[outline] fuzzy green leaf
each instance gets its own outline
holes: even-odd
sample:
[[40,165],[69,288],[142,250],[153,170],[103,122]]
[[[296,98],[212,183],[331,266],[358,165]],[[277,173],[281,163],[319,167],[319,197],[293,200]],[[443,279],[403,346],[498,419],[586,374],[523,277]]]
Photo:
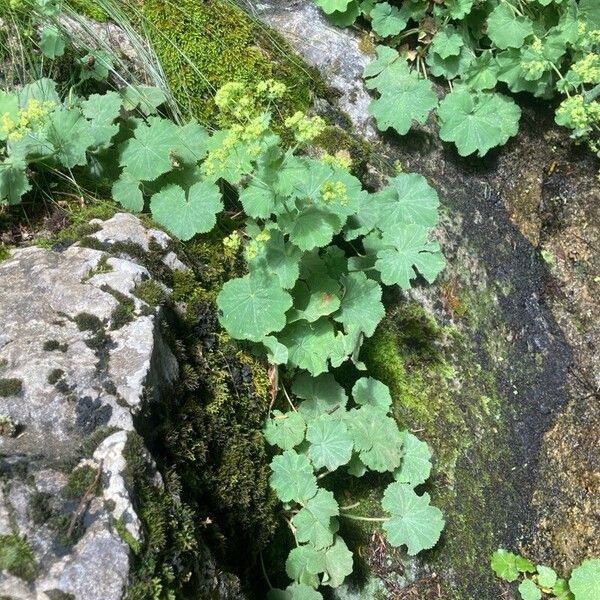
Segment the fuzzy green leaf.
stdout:
[[381,2],[376,5],[370,14],[372,20],[371,25],[374,32],[381,37],[387,37],[396,35],[403,31],[407,25],[408,15],[406,10],[403,10],[391,5],[387,2]]
[[289,293],[283,290],[276,278],[251,274],[244,277],[230,280],[225,283],[217,298],[217,305],[221,313],[220,322],[235,339],[245,339],[259,342],[272,332],[280,331],[285,325],[285,314],[292,304],[292,299]]
[[299,410],[307,422],[312,420],[323,414],[338,414],[342,415],[345,411],[345,407],[347,402],[347,397],[343,387],[336,382],[333,375],[328,373],[313,377],[306,373],[302,373],[296,377],[292,385],[292,391],[294,395],[305,400],[299,405]]
[[120,95],[113,91],[108,91],[103,94],[93,94],[81,103],[83,115],[90,121],[89,125],[91,133],[94,139],[94,145],[100,147],[104,147],[108,145],[113,137],[119,132],[119,125],[113,122],[119,117],[122,105],[122,99]]
[[429,478],[432,466],[431,461],[431,453],[427,444],[405,430],[402,434],[402,460],[400,468],[394,472],[394,478],[401,483],[406,483],[413,487],[415,487],[425,482]]
[[299,584],[314,587],[319,586],[319,579],[316,574],[324,571],[325,567],[324,556],[311,545],[303,545],[295,548],[290,552],[286,561],[285,566],[286,574]]
[[406,79],[410,79],[412,76],[407,60],[399,55],[397,51],[387,46],[378,45],[376,48],[377,59],[368,64],[364,69],[363,76],[366,80],[365,84],[368,89],[376,89],[381,92],[388,88],[399,85]]
[[308,449],[308,455],[316,469],[325,468],[331,472],[350,461],[353,447],[353,442],[344,422],[332,415],[324,414],[312,420],[307,427],[306,438],[311,444]]
[[600,596],[600,559],[586,560],[579,566],[573,570],[569,583],[570,588],[574,595],[576,600],[597,600]]
[[385,88],[380,98],[373,100],[369,106],[369,112],[375,119],[380,130],[384,131],[391,127],[395,129],[399,134],[403,135],[407,133],[414,122],[424,124],[431,110],[437,106],[438,100],[430,81],[419,79],[416,75],[404,79],[400,82]]
[[288,600],[323,600],[323,596],[316,590],[311,586],[299,583],[294,583],[287,587],[287,591],[290,595]]
[[0,205],[5,204],[14,205],[20,203],[22,196],[32,188],[26,174],[26,164],[23,160],[17,159],[11,156],[0,164]]
[[162,90],[156,87],[140,85],[128,85],[120,91],[123,101],[124,108],[127,110],[134,110],[138,108],[146,115],[155,114],[158,107],[166,102],[166,97]]
[[283,288],[288,289],[293,287],[299,276],[299,263],[302,253],[293,243],[286,242],[282,232],[274,228],[269,230],[270,238],[261,246],[257,256],[249,260],[250,272],[262,271],[266,273],[273,274],[277,276]]
[[291,241],[303,251],[309,251],[315,248],[325,246],[331,242],[334,235],[340,231],[342,224],[337,216],[325,210],[315,206],[312,206],[295,215],[286,214],[281,216],[278,222],[283,232],[289,235]]
[[142,192],[140,188],[140,181],[135,179],[128,172],[123,172],[117,181],[112,185],[112,193],[113,199],[120,203],[123,207],[131,211],[140,212],[144,209],[144,201]]
[[315,2],[325,13],[330,14],[337,11],[340,12],[344,12],[347,8],[351,1],[352,0],[315,0]]
[[185,191],[181,187],[172,184],[166,186],[159,192],[152,196],[150,206],[153,217],[157,222],[164,226],[181,240],[189,240],[196,234],[209,232],[216,225],[216,216],[223,208],[220,190],[215,184],[207,181],[201,181],[191,186],[186,197]]
[[391,405],[392,401],[391,395],[388,386],[381,382],[371,377],[364,377],[357,380],[352,389],[352,397],[357,404],[364,405],[370,405],[382,409],[386,412]]
[[391,247],[378,251],[375,266],[381,274],[381,280],[387,285],[399,284],[403,289],[410,289],[411,285],[410,280],[416,278],[418,272],[431,284],[445,266],[445,260],[440,251],[438,242],[428,242],[429,228],[411,224],[399,229],[394,233],[385,233],[384,238],[384,243]]
[[491,566],[497,577],[510,583],[516,581],[519,576],[519,571],[517,567],[517,556],[511,552],[504,549],[499,549],[493,553],[491,560]]
[[521,556],[516,556],[516,564],[517,568],[520,572],[527,573],[536,573],[537,569],[533,563],[527,559]]
[[456,33],[454,27],[448,27],[448,28],[437,32],[434,37],[431,46],[430,51],[437,53],[443,60],[451,56],[458,56],[464,44],[462,36]]
[[541,600],[542,594],[540,590],[536,584],[530,579],[524,579],[521,583],[518,588],[519,593],[522,600]]
[[268,420],[264,432],[265,438],[269,444],[277,446],[284,450],[290,450],[301,443],[304,439],[306,424],[303,417],[299,412],[291,411],[284,414],[276,409]]
[[430,496],[425,492],[421,497],[415,493],[411,486],[398,482],[393,482],[386,488],[382,502],[382,508],[393,516],[383,524],[387,539],[393,546],[406,545],[408,554],[412,556],[423,550],[432,548],[438,541],[444,526],[444,520],[439,509],[430,505]]
[[533,34],[533,24],[530,19],[518,15],[513,7],[507,2],[501,2],[490,14],[487,21],[488,29],[488,35],[496,47],[500,49],[513,48],[520,48],[528,36]]
[[209,136],[207,131],[194,120],[192,120],[185,125],[178,128],[172,151],[173,156],[187,164],[195,164],[204,159],[208,151],[208,140]]
[[352,553],[347,547],[343,539],[336,535],[334,545],[325,551],[325,569],[326,573],[323,579],[322,583],[331,587],[336,588],[342,585],[346,577],[352,573],[353,567],[353,557]]
[[438,114],[441,123],[440,136],[444,141],[451,141],[455,143],[461,156],[467,156],[475,152],[480,156],[484,156],[491,148],[506,143],[510,137],[517,133],[521,111],[512,99],[502,95],[481,92],[473,94],[463,89],[450,92],[439,105]]
[[340,279],[345,290],[340,309],[333,317],[335,321],[343,324],[347,333],[360,330],[368,337],[372,336],[377,326],[385,315],[385,310],[381,301],[382,291],[380,286],[377,282],[367,278],[363,272],[350,273]]
[[161,175],[171,170],[173,166],[171,151],[177,143],[177,127],[173,122],[156,117],[150,117],[148,126],[140,122],[134,131],[134,137],[128,140],[122,147],[120,163],[132,176],[143,181],[152,181]]
[[357,0],[351,0],[344,12],[336,11],[328,15],[328,20],[334,25],[338,27],[346,27],[352,25],[360,15],[361,11],[359,4]]
[[64,38],[57,27],[53,25],[46,25],[42,31],[40,42],[40,49],[45,56],[51,59],[54,59],[63,55],[66,44]]
[[272,473],[270,479],[271,486],[275,491],[279,499],[283,502],[293,502],[305,503],[317,493],[317,481],[310,462],[308,458],[303,454],[299,454],[293,450],[286,450],[280,455],[274,457],[271,464]]
[[332,323],[326,319],[322,318],[313,323],[302,320],[291,323],[277,336],[279,341],[287,347],[289,352],[289,364],[307,370],[314,376],[320,375],[328,370],[328,358],[335,339]]
[[56,87],[56,82],[47,78],[42,78],[24,86],[19,93],[18,97],[20,108],[25,109],[27,108],[30,100],[35,99],[42,103],[52,103],[57,105],[60,104],[60,99]]
[[88,122],[77,109],[60,109],[48,114],[45,130],[45,134],[48,141],[54,147],[56,160],[66,168],[72,168],[78,165],[82,166],[87,164],[86,150],[94,144],[94,138],[90,130]]
[[551,568],[546,566],[539,565],[537,566],[538,580],[537,582],[540,587],[545,588],[553,588],[557,580],[557,575],[555,571]]
[[333,544],[334,536],[339,526],[336,520],[331,518],[339,514],[339,507],[332,493],[329,490],[319,489],[316,495],[308,501],[304,507],[292,518],[292,523],[296,529],[296,537],[299,542],[308,542],[318,550],[325,548]]

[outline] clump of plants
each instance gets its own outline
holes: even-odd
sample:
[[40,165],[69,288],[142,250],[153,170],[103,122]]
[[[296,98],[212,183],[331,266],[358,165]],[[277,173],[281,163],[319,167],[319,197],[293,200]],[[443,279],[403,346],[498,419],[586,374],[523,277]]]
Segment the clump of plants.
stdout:
[[562,600],[595,600],[600,597],[600,560],[596,559],[583,561],[580,565],[573,570],[569,579],[560,578],[554,570],[548,566],[536,565],[526,558],[503,549],[499,549],[492,556],[491,565],[497,577],[509,583],[519,582],[518,589],[521,600],[540,600],[544,598]]
[[[334,24],[348,26],[361,19],[370,22],[373,36],[378,43],[376,59],[365,68],[366,86],[377,94],[369,109],[381,131],[392,128],[405,135],[415,123],[424,124],[432,110],[438,116],[440,139],[455,144],[460,155],[484,155],[492,148],[506,143],[509,138],[517,134],[521,112],[516,103],[504,92],[527,92],[541,98],[561,98],[555,117],[557,123],[572,130],[572,137],[579,142],[584,142],[600,156],[600,105],[597,100],[600,95],[600,5],[596,0],[464,0],[405,0],[391,3],[384,0],[315,0]],[[446,80],[449,92],[439,101],[429,77]]]

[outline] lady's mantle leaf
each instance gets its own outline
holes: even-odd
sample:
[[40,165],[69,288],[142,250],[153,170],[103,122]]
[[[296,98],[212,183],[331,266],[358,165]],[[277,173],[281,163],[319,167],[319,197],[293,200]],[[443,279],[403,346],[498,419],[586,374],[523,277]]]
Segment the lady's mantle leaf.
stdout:
[[304,455],[296,453],[294,450],[288,450],[279,455],[274,457],[271,463],[272,474],[270,478],[271,487],[275,490],[279,499],[283,502],[292,502],[305,503],[313,497],[317,492],[317,481],[310,462],[308,458]]
[[516,581],[519,576],[519,571],[517,567],[517,556],[511,552],[504,549],[500,549],[493,553],[491,561],[491,566],[497,577],[510,583]]
[[31,185],[26,174],[26,163],[22,160],[11,157],[0,163],[0,205],[5,204],[13,205],[18,204],[25,193],[31,189]]
[[251,274],[241,278],[233,279],[225,283],[217,298],[217,305],[221,312],[220,322],[235,339],[245,339],[258,342],[263,340],[269,333],[281,330],[285,325],[285,314],[292,304],[292,299],[289,293],[285,292],[275,278],[269,278],[258,275]]
[[586,560],[572,572],[569,584],[571,590],[575,596],[575,600],[597,600],[600,596],[600,559],[594,559],[590,560]]
[[402,460],[400,468],[394,472],[394,478],[401,483],[406,483],[414,487],[423,483],[429,478],[432,466],[430,461],[431,455],[428,445],[409,432],[405,431],[401,433],[403,437],[402,456]]
[[484,156],[491,148],[506,143],[510,137],[517,133],[521,110],[511,99],[499,94],[481,92],[473,94],[463,88],[452,92],[446,96],[439,106],[438,115],[441,123],[440,136],[444,141],[451,141],[455,143],[461,156],[467,156],[477,151],[480,157]]
[[299,405],[299,410],[307,422],[323,414],[327,414],[342,415],[345,411],[345,406],[347,402],[347,396],[342,386],[337,383],[332,375],[328,373],[313,377],[306,373],[302,373],[295,378],[292,387],[292,391],[294,395],[305,400]]
[[318,550],[333,545],[334,535],[339,527],[337,521],[331,518],[339,514],[339,507],[331,491],[320,489],[316,495],[308,501],[304,507],[293,517],[292,523],[296,529],[296,536],[299,542],[308,542]]
[[113,136],[117,134],[119,130],[119,125],[114,122],[119,116],[123,101],[120,95],[113,91],[107,91],[104,95],[93,94],[81,104],[84,116],[90,121],[91,132],[96,146],[104,146],[108,145]]
[[537,570],[538,576],[538,580],[537,582],[540,587],[549,589],[554,587],[556,583],[557,579],[557,575],[555,571],[551,568],[546,566],[538,565]]
[[77,109],[60,109],[49,114],[46,126],[46,138],[54,146],[56,159],[66,168],[72,168],[77,165],[83,166],[87,164],[86,150],[93,145],[94,140],[87,121]]
[[527,37],[533,33],[533,24],[531,20],[517,15],[514,8],[507,2],[502,2],[491,12],[488,18],[488,35],[496,47],[501,49],[514,48],[520,48]]
[[326,572],[321,583],[335,588],[340,586],[348,575],[352,573],[353,567],[353,557],[352,553],[347,547],[343,539],[336,536],[334,545],[325,552],[325,558]]
[[350,461],[352,455],[353,441],[344,422],[332,415],[324,414],[311,421],[307,427],[306,438],[311,444],[308,449],[308,455],[316,469],[320,469],[324,467],[330,471],[334,470]]
[[392,401],[389,389],[385,384],[371,377],[364,377],[357,380],[352,390],[352,397],[357,404],[365,405],[369,405],[383,409],[386,413],[391,405]]
[[432,88],[431,82],[419,78],[412,74],[410,78],[406,78],[384,89],[380,98],[373,100],[369,106],[369,112],[375,119],[380,130],[384,131],[391,127],[395,129],[402,136],[408,132],[414,121],[422,124],[426,121],[430,111],[438,105],[438,99]]
[[387,540],[394,546],[406,545],[408,554],[415,555],[419,552],[433,547],[437,543],[444,526],[444,520],[439,509],[430,505],[430,497],[426,492],[421,496],[417,495],[411,486],[398,482],[394,482],[389,485],[385,491],[382,503],[383,509],[392,514],[392,518],[384,522],[383,527],[387,534]]
[[328,370],[328,361],[335,339],[333,327],[329,319],[323,318],[312,323],[302,320],[290,324],[277,336],[279,341],[289,349],[289,364],[307,370],[315,377]]
[[330,14],[336,11],[343,12],[346,10],[351,1],[352,0],[315,0],[315,2],[325,13]]
[[64,53],[66,43],[64,38],[57,27],[53,25],[47,25],[42,31],[40,43],[40,49],[45,56],[51,59],[62,56]]
[[416,225],[406,225],[406,226],[384,236],[384,243],[391,247],[378,251],[375,266],[381,273],[381,280],[387,285],[399,284],[404,290],[411,287],[410,280],[415,278],[418,272],[431,284],[445,265],[445,260],[440,250],[438,242],[428,242],[429,228]]
[[328,16],[330,22],[338,27],[346,27],[353,24],[360,14],[361,10],[357,0],[352,0],[344,12],[335,11]]
[[447,29],[439,31],[434,37],[431,46],[431,51],[437,53],[443,60],[451,56],[458,56],[464,44],[462,36],[456,33],[453,27],[448,27]]
[[304,438],[306,426],[305,421],[301,414],[298,412],[291,411],[284,414],[281,411],[275,410],[272,417],[267,422],[264,432],[265,438],[269,444],[278,446],[284,450],[290,450],[302,442]]
[[518,588],[519,593],[522,600],[541,600],[542,594],[540,590],[536,584],[530,579],[524,579],[521,583]]
[[199,233],[205,233],[211,230],[216,224],[216,214],[223,209],[223,205],[219,188],[211,182],[201,181],[191,186],[189,190],[187,200],[185,192],[181,187],[172,184],[166,186],[159,192],[153,195],[150,204],[153,217],[156,221],[167,228],[177,237],[182,240],[187,240]]
[[367,82],[365,84],[368,89],[376,89],[381,92],[388,88],[399,84],[405,79],[410,79],[411,73],[407,60],[399,55],[397,51],[387,46],[380,45],[376,47],[377,59],[368,64],[364,69],[363,76]]
[[381,2],[376,5],[370,13],[373,31],[378,35],[382,37],[386,37],[396,35],[405,29],[407,23],[408,15],[407,11],[399,9],[395,6],[391,6],[388,2]]
[[144,207],[144,201],[142,192],[140,188],[140,181],[132,177],[129,173],[125,171],[121,175],[119,179],[112,185],[112,193],[113,199],[120,203],[124,207],[129,210],[136,212],[142,211]]

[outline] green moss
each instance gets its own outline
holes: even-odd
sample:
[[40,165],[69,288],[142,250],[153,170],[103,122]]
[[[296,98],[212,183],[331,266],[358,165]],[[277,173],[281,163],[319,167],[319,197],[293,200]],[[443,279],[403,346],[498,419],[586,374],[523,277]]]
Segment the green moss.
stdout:
[[105,22],[109,19],[109,15],[101,8],[95,0],[68,0],[67,6],[79,14],[86,16],[98,22]]
[[160,0],[138,0],[140,4],[141,25],[149,35],[174,95],[186,113],[195,116],[204,122],[215,121],[214,92],[224,84],[234,80],[253,85],[264,79],[273,78],[284,82],[289,88],[288,99],[278,108],[281,114],[286,115],[296,110],[306,110],[310,102],[311,90],[320,86],[318,77],[297,59],[290,59],[292,52],[280,37],[254,22],[232,2],[225,0],[182,0],[174,4]]
[[22,391],[22,380],[17,378],[0,378],[0,397],[6,397],[10,396],[17,395]]
[[61,343],[54,339],[48,340],[43,344],[43,351],[59,351],[65,353],[68,349],[68,344],[64,343]]
[[123,541],[128,545],[134,554],[139,554],[141,547],[140,543],[136,540],[134,536],[129,532],[122,518],[116,520],[114,524],[115,529],[118,533]]
[[167,294],[161,285],[153,279],[148,279],[137,284],[133,292],[134,295],[152,307],[157,306],[163,303],[167,300]]
[[103,329],[103,324],[101,320],[96,316],[90,313],[82,312],[75,316],[74,320],[77,326],[80,331],[86,331],[97,332]]
[[14,575],[30,582],[35,576],[37,569],[33,553],[29,545],[25,539],[16,535],[0,535],[0,570],[5,570]]
[[9,437],[14,437],[17,435],[18,429],[17,425],[12,418],[8,415],[0,414],[0,436]]
[[2,243],[0,243],[0,262],[9,258],[10,256],[10,251],[8,247]]
[[80,447],[80,454],[82,458],[91,458],[94,452],[102,442],[102,441],[120,429],[115,426],[103,426],[98,428],[85,438]]
[[401,427],[416,431],[432,448],[434,459],[434,475],[427,487],[434,501],[444,512],[447,524],[442,541],[426,559],[446,572],[451,571],[470,575],[445,584],[444,598],[469,600],[476,589],[494,593],[494,581],[489,572],[487,560],[482,561],[481,557],[490,555],[498,544],[495,532],[510,519],[508,499],[513,492],[506,474],[510,450],[510,443],[497,391],[491,375],[483,372],[472,353],[455,330],[440,327],[414,302],[394,309],[372,338],[366,341],[361,355],[371,375],[384,381],[390,388],[394,400],[393,413]]
[[79,500],[88,492],[97,495],[100,490],[100,484],[99,480],[94,487],[94,483],[97,477],[97,470],[89,465],[84,465],[73,470],[63,491],[65,497],[75,500]]
[[31,497],[29,501],[28,508],[29,516],[34,524],[40,526],[46,523],[54,515],[51,506],[52,494],[45,492],[35,492]]
[[64,370],[60,369],[56,368],[58,369],[53,369],[50,373],[47,378],[48,383],[52,385],[57,385],[58,381],[62,379],[65,374]]
[[372,148],[367,142],[360,138],[354,136],[338,126],[328,126],[321,135],[314,140],[314,145],[318,146],[333,156],[338,152],[347,152],[352,160],[352,168],[354,172],[360,173],[364,171],[372,155]]

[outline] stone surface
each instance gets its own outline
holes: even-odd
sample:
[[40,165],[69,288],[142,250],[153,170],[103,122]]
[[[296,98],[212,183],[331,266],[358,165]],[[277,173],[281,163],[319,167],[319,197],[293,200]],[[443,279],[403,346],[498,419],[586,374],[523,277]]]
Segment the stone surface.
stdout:
[[[178,377],[178,364],[161,333],[162,307],[151,307],[134,294],[137,285],[151,278],[148,270],[122,248],[133,248],[133,255],[153,247],[154,257],[162,255],[179,269],[184,265],[171,257],[170,240],[163,232],[147,228],[133,215],[118,214],[106,222],[96,221],[95,239],[104,243],[105,251],[74,244],[60,252],[34,247],[16,249],[0,266],[0,416],[16,424],[15,435],[0,435],[0,545],[20,544],[24,555],[13,565],[0,553],[0,596],[21,600],[55,600],[59,591],[76,600],[114,600],[124,597],[133,564],[129,542],[144,543],[144,534],[136,509],[136,499],[128,485],[125,447],[146,402],[160,403]],[[231,596],[236,584],[226,585],[208,554],[203,568],[207,573],[208,589],[223,588]],[[148,463],[155,486],[162,486],[162,479],[149,456]],[[125,306],[126,320],[116,320]]]

